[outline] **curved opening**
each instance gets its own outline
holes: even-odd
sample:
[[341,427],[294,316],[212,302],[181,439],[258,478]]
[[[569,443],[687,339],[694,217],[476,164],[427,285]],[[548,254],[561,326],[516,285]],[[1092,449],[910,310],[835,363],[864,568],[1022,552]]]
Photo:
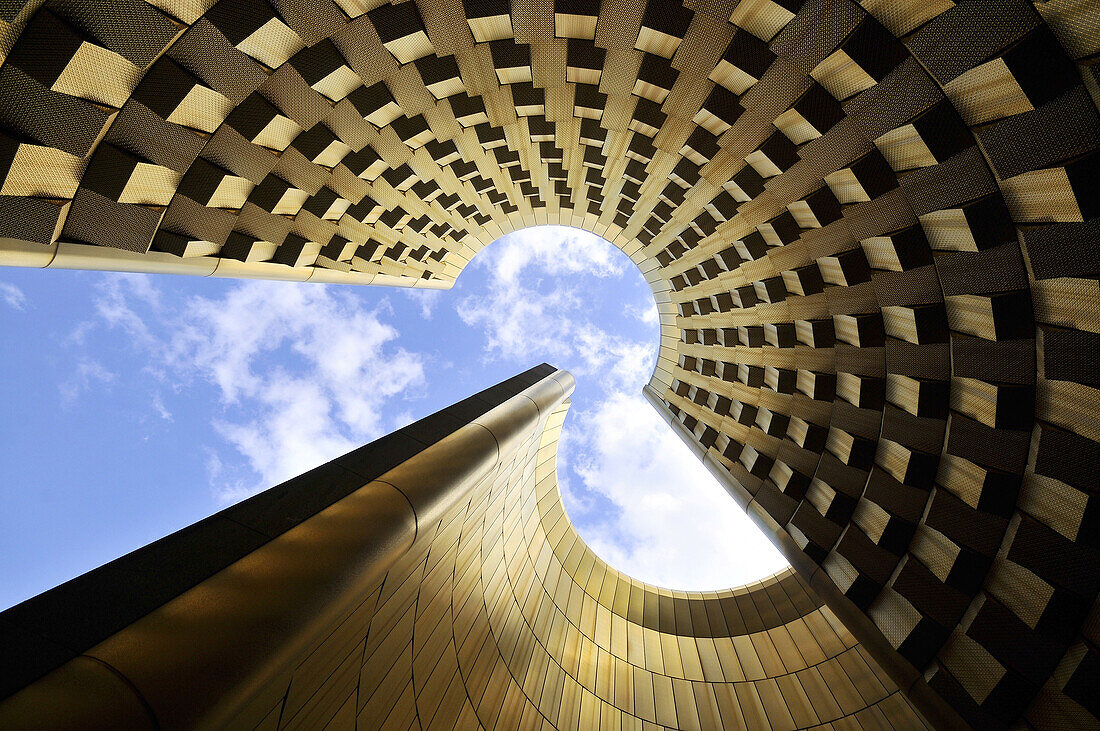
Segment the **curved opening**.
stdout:
[[[535,506],[543,532],[548,536],[564,519],[566,526],[553,545],[554,556],[565,572],[595,601],[602,604],[614,613],[626,615],[622,608],[617,612],[612,600],[619,593],[618,584],[624,583],[640,590],[643,597],[656,598],[673,595],[680,600],[704,602],[727,599],[735,595],[749,595],[777,582],[803,584],[792,567],[779,555],[775,571],[768,571],[767,554],[753,560],[745,560],[744,552],[737,557],[743,562],[739,576],[751,577],[737,583],[712,587],[671,587],[641,578],[614,565],[603,558],[603,552],[593,548],[593,544],[602,545],[607,539],[603,532],[590,530],[588,539],[578,530],[577,523],[566,504],[567,499],[561,488],[562,463],[560,446],[566,434],[563,422],[554,447],[554,471],[552,491],[557,499],[547,499],[546,487],[539,484]],[[581,572],[604,574],[604,579],[594,591],[588,588]],[[686,549],[697,549],[699,541],[706,541],[707,535],[695,535],[692,540],[673,542]],[[568,399],[558,410],[564,423],[568,421],[568,413],[579,408]],[[746,544],[755,549],[754,534],[760,530],[750,524]],[[615,590],[605,589],[609,581],[617,585]],[[683,573],[676,579],[678,584],[690,583],[682,580]],[[644,616],[633,620],[640,624],[645,621]],[[732,530],[743,527],[734,522]],[[706,488],[706,479],[697,483]],[[577,496],[573,495],[568,502],[576,502]],[[540,576],[544,584],[548,583],[546,576]],[[726,518],[725,511],[721,511],[719,518]],[[707,554],[696,554],[696,560]],[[705,631],[698,629],[698,635],[704,635]],[[548,421],[554,422],[555,413]]]
[[483,360],[510,362],[514,368],[542,359],[574,374],[577,384],[559,455],[559,483],[566,513],[589,549],[615,569],[646,583],[681,590],[710,591],[752,583],[783,569],[789,564],[642,395],[657,360],[662,327],[654,292],[661,292],[612,243],[583,229],[559,226],[533,226],[509,233],[478,253],[457,280],[454,305],[467,323],[484,329]]
[[[9,582],[0,604],[16,603],[473,393],[543,359],[576,373],[580,385],[565,439],[563,485],[568,513],[594,551],[616,568],[649,583],[681,589],[719,589],[754,581],[787,565],[641,395],[656,360],[660,329],[652,288],[615,246],[581,229],[530,227],[511,234],[476,257],[450,293],[85,272],[7,271],[4,292],[10,338],[29,344],[4,364],[4,383],[21,385],[7,394],[5,483],[36,486],[8,496],[0,543]],[[52,450],[66,444],[65,460]]]

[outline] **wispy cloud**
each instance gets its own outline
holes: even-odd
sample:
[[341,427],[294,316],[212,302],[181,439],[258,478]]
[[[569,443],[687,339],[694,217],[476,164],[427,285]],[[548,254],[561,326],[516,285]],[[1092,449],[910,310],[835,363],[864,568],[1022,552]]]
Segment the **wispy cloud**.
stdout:
[[621,276],[627,266],[619,255],[599,237],[582,230],[557,226],[540,226],[520,230],[500,239],[471,262],[475,267],[486,267],[492,270],[496,279],[503,282],[515,282],[526,268],[535,268],[542,274],[553,276],[568,274],[583,274],[601,278]]
[[22,289],[15,285],[7,282],[0,282],[0,300],[12,308],[19,311],[25,310],[27,306],[27,299]]
[[410,299],[418,305],[421,318],[425,320],[431,320],[434,313],[435,308],[442,298],[446,293],[441,290],[405,288],[400,290],[406,298]]
[[646,302],[636,306],[627,306],[626,311],[633,317],[644,324],[651,325],[658,325],[660,321],[660,316],[655,302],[651,299]]
[[155,393],[150,401],[150,405],[157,415],[162,419],[169,422],[173,421],[173,417],[170,411],[168,410],[160,393]]
[[94,386],[102,386],[115,381],[116,375],[96,360],[88,358],[82,358],[76,365],[69,378],[61,383],[58,387],[62,405],[67,407],[72,405],[82,393]]
[[[248,468],[244,474],[218,459],[215,488],[219,501],[226,503],[305,471],[391,429],[385,414],[389,400],[424,383],[423,357],[393,344],[399,333],[346,290],[322,286],[303,287],[273,282],[243,282],[215,298],[192,297],[170,312],[147,277],[107,279],[95,304],[100,323],[128,334],[133,346],[178,383],[196,379],[214,385],[225,412],[213,423],[214,430],[244,457]],[[162,418],[172,418],[166,407],[151,404]]]
[[[137,347],[151,348],[156,345],[155,338],[145,320],[135,309],[135,303],[152,314],[159,314],[160,304],[159,294],[152,284],[148,275],[134,274],[122,274],[102,279],[94,305],[99,319],[108,326],[123,331]],[[77,327],[73,337],[81,338],[88,328],[82,324]]]
[[562,337],[563,332],[558,328],[563,316],[579,308],[580,299],[565,287],[537,298],[514,282],[497,280],[491,284],[489,292],[464,298],[457,303],[457,310],[465,325],[481,328],[485,335],[484,353],[487,360],[524,361],[534,358],[551,360],[560,359],[574,352],[575,348]]
[[536,358],[559,363],[568,362],[575,376],[599,376],[609,384],[637,384],[643,382],[652,370],[656,356],[655,339],[635,342],[593,324],[590,317],[591,303],[599,297],[597,292],[583,291],[573,283],[580,276],[590,288],[593,280],[620,280],[630,264],[606,242],[590,233],[563,227],[528,228],[509,235],[480,254],[472,264],[488,272],[488,290],[461,299],[454,306],[465,324],[481,329],[485,336],[484,352],[486,359],[526,363]]
[[640,395],[613,391],[591,411],[579,413],[572,427],[577,431],[576,440],[585,446],[575,458],[575,470],[589,490],[605,498],[617,509],[600,516],[587,513],[577,516],[579,523],[591,525],[585,536],[592,548],[615,568],[653,583],[677,589],[712,589],[743,584],[787,566],[784,558],[762,538],[760,531]]
[[785,567],[786,561],[639,393],[653,370],[660,335],[658,310],[652,299],[619,306],[627,322],[637,323],[626,331],[611,331],[594,323],[591,314],[602,299],[613,296],[636,302],[638,288],[623,277],[629,264],[602,239],[568,229],[530,228],[508,236],[479,255],[472,264],[487,274],[486,287],[454,303],[461,319],[482,331],[484,359],[523,364],[539,357],[573,372],[586,395],[576,398],[557,452],[559,484],[566,507],[586,542],[612,566],[643,580],[677,589],[713,589],[744,584]]

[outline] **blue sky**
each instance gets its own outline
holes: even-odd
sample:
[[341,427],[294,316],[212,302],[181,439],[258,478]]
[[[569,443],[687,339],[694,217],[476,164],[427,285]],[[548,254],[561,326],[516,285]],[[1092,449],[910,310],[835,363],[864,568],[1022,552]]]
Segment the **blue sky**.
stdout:
[[0,404],[0,608],[9,606],[545,360],[572,372],[578,383],[560,449],[559,474],[567,509],[585,540],[611,565],[639,579],[679,589],[719,589],[762,578],[787,564],[655,412],[640,392],[652,372],[658,339],[657,313],[646,283],[627,257],[599,237],[569,228],[539,227],[506,236],[478,255],[449,292],[70,271],[0,269]]

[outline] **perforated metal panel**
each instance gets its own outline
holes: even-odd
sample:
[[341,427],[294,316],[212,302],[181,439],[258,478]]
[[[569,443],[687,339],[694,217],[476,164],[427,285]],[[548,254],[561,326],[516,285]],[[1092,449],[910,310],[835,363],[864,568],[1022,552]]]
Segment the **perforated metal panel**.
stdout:
[[[1087,2],[880,3],[839,0],[710,2],[490,3],[290,3],[135,0],[109,8],[57,0],[6,11],[0,31],[0,171],[0,262],[447,287],[480,249],[506,232],[542,222],[589,228],[624,249],[646,275],[661,311],[662,346],[648,393],[933,722],[991,727],[1095,724],[1096,634],[1087,621],[1096,601],[1100,394],[1090,371],[1100,327],[1096,224],[1100,134],[1094,57],[1100,42],[1095,9]],[[440,83],[423,78],[433,55],[460,72]],[[737,418],[752,407],[775,417]]]

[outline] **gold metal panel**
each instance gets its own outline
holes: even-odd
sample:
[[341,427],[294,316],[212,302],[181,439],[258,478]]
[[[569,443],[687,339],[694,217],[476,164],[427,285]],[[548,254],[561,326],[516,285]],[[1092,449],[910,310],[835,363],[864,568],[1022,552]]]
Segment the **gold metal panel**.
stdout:
[[874,79],[842,50],[837,50],[830,55],[820,63],[809,73],[815,80],[840,102],[860,92],[873,87],[876,83]]

